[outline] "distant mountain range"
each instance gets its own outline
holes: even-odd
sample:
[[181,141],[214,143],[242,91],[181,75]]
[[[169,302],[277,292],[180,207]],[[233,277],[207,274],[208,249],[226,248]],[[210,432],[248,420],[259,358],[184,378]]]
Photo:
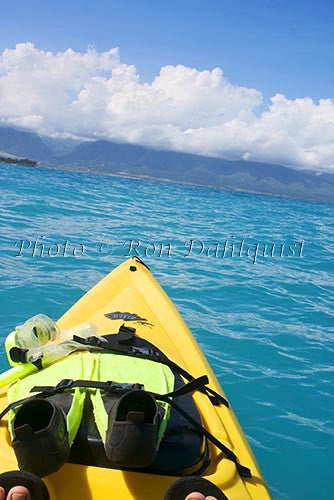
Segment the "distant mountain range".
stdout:
[[25,131],[7,127],[0,127],[0,150],[2,150],[17,156],[29,158],[33,160],[48,160],[54,157],[52,150],[47,146],[37,134]]
[[175,182],[283,196],[314,201],[334,202],[334,174],[292,169],[279,165],[239,160],[235,161],[177,152],[158,150],[138,145],[124,144],[102,140],[78,143],[78,141],[44,138],[27,131],[6,127],[0,127],[0,150],[39,161],[41,166],[94,172],[106,174],[115,174],[157,179]]

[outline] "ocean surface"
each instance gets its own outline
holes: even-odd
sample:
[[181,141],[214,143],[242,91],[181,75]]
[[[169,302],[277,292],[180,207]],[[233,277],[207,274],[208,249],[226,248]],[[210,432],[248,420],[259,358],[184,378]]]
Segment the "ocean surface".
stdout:
[[[2,342],[13,327],[37,313],[42,312],[56,319],[107,273],[126,258],[137,253],[148,265],[177,306],[203,349],[222,385],[251,444],[275,500],[327,500],[334,497],[332,484],[334,447],[334,320],[333,315],[334,279],[334,206],[279,198],[149,181],[12,166],[0,165],[0,277],[0,336]],[[2,343],[0,354],[0,366],[3,371],[8,367]]]

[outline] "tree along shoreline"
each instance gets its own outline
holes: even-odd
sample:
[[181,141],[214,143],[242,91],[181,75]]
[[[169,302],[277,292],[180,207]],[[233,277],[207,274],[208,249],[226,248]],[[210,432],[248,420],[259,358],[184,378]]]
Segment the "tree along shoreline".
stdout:
[[2,156],[0,154],[0,163],[11,164],[22,165],[33,166],[37,166],[37,161],[31,160],[27,158],[13,158]]

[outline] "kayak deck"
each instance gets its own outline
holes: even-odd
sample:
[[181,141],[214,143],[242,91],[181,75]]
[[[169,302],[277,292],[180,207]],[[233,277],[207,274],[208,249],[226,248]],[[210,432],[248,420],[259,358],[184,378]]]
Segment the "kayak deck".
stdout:
[[[196,377],[208,375],[210,387],[225,396],[211,368],[196,341],[174,305],[152,275],[148,268],[137,257],[126,261],[115,269],[82,297],[75,305],[68,310],[58,322],[60,330],[67,329],[88,321],[94,323],[98,328],[98,336],[117,332],[122,323],[135,328],[138,336],[154,344],[172,360]],[[234,463],[226,459],[216,447],[210,444],[211,461],[208,468],[203,476],[218,486],[230,500],[270,500],[269,493],[254,456],[232,409],[222,405],[214,407],[206,395],[198,391],[193,394],[193,398],[200,412],[204,427],[236,454],[241,464],[251,469],[252,478],[240,478]],[[97,500],[103,498],[135,499],[142,500],[149,498],[162,500],[169,485],[177,479],[177,477],[71,464],[66,464],[57,472],[44,479],[49,490],[51,499],[69,499],[76,495],[89,500]],[[0,472],[17,469],[17,465],[14,453],[11,447],[6,417],[0,423]],[[0,391],[0,411],[7,405],[6,389]]]

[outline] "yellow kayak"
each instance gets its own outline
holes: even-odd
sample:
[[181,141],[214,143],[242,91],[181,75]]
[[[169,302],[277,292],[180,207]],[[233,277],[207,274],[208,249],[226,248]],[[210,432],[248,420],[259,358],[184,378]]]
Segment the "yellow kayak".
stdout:
[[[86,322],[96,324],[98,337],[120,331],[125,326],[135,330],[136,336],[159,350],[172,365],[178,367],[185,383],[208,376],[208,385],[192,392],[192,398],[199,413],[201,423],[196,425],[203,428],[201,455],[192,466],[179,467],[179,472],[173,470],[173,465],[186,450],[180,448],[183,437],[174,436],[175,461],[170,451],[170,463],[145,470],[126,469],[86,463],[90,460],[70,460],[78,463],[66,463],[56,472],[43,478],[51,498],[64,500],[79,497],[89,500],[114,499],[160,500],[179,497],[173,495],[166,497],[167,490],[181,478],[192,476],[196,487],[196,477],[208,480],[222,492],[221,498],[232,500],[270,500],[270,494],[251,449],[231,407],[224,403],[225,396],[219,383],[199,346],[174,305],[155,279],[146,265],[135,256],[121,264],[89,291],[60,318],[57,324],[60,330],[66,330]],[[7,413],[0,422],[0,473],[19,469],[11,443]],[[0,391],[0,412],[8,405],[8,385]],[[46,374],[56,366],[61,367],[62,360],[42,370]],[[70,355],[67,360],[81,356],[83,360],[86,353],[78,352]],[[194,413],[188,417],[187,427],[193,425]],[[137,350],[145,358],[145,349]],[[215,394],[221,395],[220,401],[215,400]],[[187,381],[184,374],[191,374]],[[182,398],[174,397],[175,402]],[[77,456],[80,450],[77,445]],[[185,457],[185,463],[190,459]]]

